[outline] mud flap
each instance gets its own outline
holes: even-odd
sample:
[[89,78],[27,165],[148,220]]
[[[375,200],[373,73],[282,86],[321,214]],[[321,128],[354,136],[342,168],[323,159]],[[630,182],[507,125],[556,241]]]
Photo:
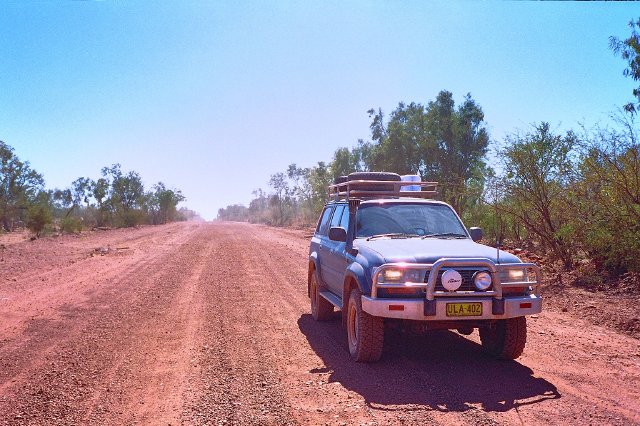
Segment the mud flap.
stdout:
[[434,300],[425,300],[424,303],[424,316],[435,316],[436,314],[436,301]]

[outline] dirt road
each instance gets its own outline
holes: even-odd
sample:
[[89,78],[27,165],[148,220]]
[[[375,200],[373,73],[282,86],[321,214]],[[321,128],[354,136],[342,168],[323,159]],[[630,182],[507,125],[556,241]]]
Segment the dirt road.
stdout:
[[0,246],[0,425],[42,424],[149,425],[205,424],[408,424],[492,425],[497,424],[640,424],[640,341],[567,314],[548,311],[529,321],[529,341],[524,355],[516,362],[501,362],[484,357],[475,332],[469,339],[449,331],[417,337],[388,335],[383,361],[369,366],[351,362],[337,313],[334,321],[318,324],[311,319],[306,291],[306,264],[308,241],[302,232],[242,224],[181,224],[91,233]]

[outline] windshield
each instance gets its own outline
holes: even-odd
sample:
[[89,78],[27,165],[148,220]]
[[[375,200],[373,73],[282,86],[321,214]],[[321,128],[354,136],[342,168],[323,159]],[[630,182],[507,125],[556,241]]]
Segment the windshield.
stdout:
[[438,204],[417,203],[411,204],[399,204],[392,203],[379,205],[362,206],[358,209],[356,217],[356,238],[365,238],[383,234],[396,234],[410,236],[426,236],[436,234],[441,234],[453,236],[457,235],[466,237],[466,231],[453,211],[449,206]]

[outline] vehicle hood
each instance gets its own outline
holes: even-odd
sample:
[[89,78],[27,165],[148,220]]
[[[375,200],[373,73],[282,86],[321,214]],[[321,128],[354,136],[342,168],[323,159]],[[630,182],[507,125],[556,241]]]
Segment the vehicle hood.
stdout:
[[[354,240],[354,246],[358,247],[362,255],[366,257],[382,258],[384,263],[400,262],[419,263],[432,263],[441,258],[486,258],[496,263],[498,262],[497,249],[476,243],[470,239],[445,239],[429,238],[425,239],[415,238],[397,239],[382,238],[370,241],[360,239]],[[499,256],[500,263],[520,263],[520,259],[509,253],[501,250]]]

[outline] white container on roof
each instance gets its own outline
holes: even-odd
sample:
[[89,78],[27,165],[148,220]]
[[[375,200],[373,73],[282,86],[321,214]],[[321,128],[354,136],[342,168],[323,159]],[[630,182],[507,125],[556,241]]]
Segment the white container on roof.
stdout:
[[[408,175],[405,175],[401,176],[401,181],[406,182],[415,182],[420,183],[421,179],[420,175],[412,174]],[[421,191],[421,186],[419,185],[405,185],[400,188],[401,191]]]

